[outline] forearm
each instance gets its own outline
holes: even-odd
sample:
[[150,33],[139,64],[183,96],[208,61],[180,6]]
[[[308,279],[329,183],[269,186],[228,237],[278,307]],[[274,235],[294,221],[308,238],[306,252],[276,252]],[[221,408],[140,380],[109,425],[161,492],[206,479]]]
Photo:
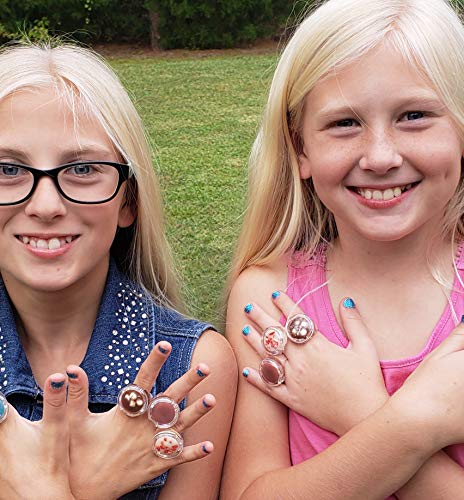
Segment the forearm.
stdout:
[[464,469],[452,459],[445,452],[440,451],[428,459],[417,472],[396,494],[400,500],[421,500],[425,498],[429,500],[443,500],[460,498],[464,490]]
[[395,492],[411,478],[434,451],[426,443],[421,442],[419,429],[411,430],[411,423],[397,418],[387,405],[355,427],[325,451],[310,459],[295,466],[266,473],[255,480],[242,495],[241,500],[260,498],[288,498],[293,500],[306,499],[309,495],[320,500],[338,500],[342,497],[347,500],[383,499]]

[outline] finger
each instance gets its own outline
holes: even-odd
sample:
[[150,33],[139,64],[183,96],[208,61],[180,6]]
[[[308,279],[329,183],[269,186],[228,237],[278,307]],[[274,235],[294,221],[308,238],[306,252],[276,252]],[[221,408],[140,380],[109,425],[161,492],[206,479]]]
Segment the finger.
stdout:
[[285,293],[281,291],[276,291],[272,293],[272,298],[274,303],[287,319],[296,314],[301,313],[305,314],[303,310]]
[[150,393],[161,368],[173,349],[170,343],[166,341],[161,341],[155,345],[151,352],[141,366],[135,379],[134,383],[145,390]]
[[[169,468],[185,463],[191,462],[208,456],[214,451],[214,447],[213,443],[209,441],[205,441],[194,445],[185,446],[181,454],[177,457],[172,459],[166,460],[166,466],[169,462]],[[153,465],[152,476],[156,476],[159,472],[159,463],[158,458]]]
[[251,325],[247,325],[242,329],[242,333],[245,339],[259,356],[263,358],[267,356],[266,350],[264,348],[262,341],[262,335]]
[[66,396],[66,379],[64,375],[60,373],[55,373],[47,378],[44,385],[43,416],[43,423],[48,426],[61,426],[67,417]]
[[180,433],[185,431],[184,430],[191,426],[211,410],[216,405],[216,401],[215,397],[211,394],[207,394],[198,400],[193,404],[189,406],[180,413],[178,421],[175,426],[176,430]]
[[263,330],[270,326],[279,324],[279,321],[262,309],[258,304],[254,303],[248,303],[244,308],[245,312],[250,319],[254,323],[261,329]]
[[76,365],[69,365],[66,370],[68,378],[68,399],[67,403],[70,409],[69,417],[71,421],[85,417],[89,412],[88,408],[89,392],[88,388],[89,386],[88,377],[83,369]]
[[370,352],[375,349],[374,345],[370,337],[369,332],[352,298],[346,297],[339,302],[339,313],[343,329],[346,336],[351,343],[350,347],[351,349],[361,351],[361,350]]
[[201,363],[190,370],[170,385],[164,393],[167,396],[178,402],[179,402],[198,384],[206,377],[209,375],[210,371],[208,365]]
[[247,382],[258,389],[262,392],[270,396],[276,400],[284,404],[285,406],[289,406],[289,395],[287,387],[283,384],[276,386],[272,386],[264,382],[260,375],[258,371],[252,368],[247,367],[242,370],[243,377],[247,380]]

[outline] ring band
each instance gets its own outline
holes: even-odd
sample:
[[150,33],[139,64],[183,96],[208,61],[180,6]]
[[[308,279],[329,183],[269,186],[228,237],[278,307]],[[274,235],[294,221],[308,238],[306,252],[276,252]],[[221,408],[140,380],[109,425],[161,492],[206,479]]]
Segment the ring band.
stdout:
[[271,386],[277,386],[282,384],[285,380],[285,370],[283,365],[278,359],[274,358],[264,358],[261,362],[259,368],[259,372],[262,379],[265,383]]
[[177,432],[171,429],[167,430],[164,430],[154,435],[153,440],[153,450],[154,454],[161,458],[165,459],[169,459],[177,457],[181,453],[183,449],[183,439],[181,435]]
[[5,396],[0,391],[0,423],[1,423],[7,419],[9,408],[9,404]]
[[265,329],[262,336],[262,342],[263,346],[267,353],[271,355],[280,355],[284,350],[287,343],[287,332],[282,326],[278,325],[279,326],[272,326]]
[[176,401],[164,395],[159,395],[154,398],[149,405],[148,410],[148,419],[156,426],[161,429],[172,427],[177,421],[179,417],[180,409]]
[[149,395],[144,389],[134,384],[130,384],[120,390],[118,397],[118,408],[130,417],[136,417],[146,412],[149,400]]
[[288,319],[286,323],[286,327],[287,335],[290,340],[295,343],[304,343],[310,340],[313,336],[315,332],[316,328],[313,320],[303,313],[299,313],[292,316]]

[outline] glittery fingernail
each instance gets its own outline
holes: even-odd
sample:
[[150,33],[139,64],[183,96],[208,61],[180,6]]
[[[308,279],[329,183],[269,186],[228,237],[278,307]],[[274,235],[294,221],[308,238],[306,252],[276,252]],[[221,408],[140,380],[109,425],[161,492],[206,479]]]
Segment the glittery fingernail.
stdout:
[[274,291],[272,294],[272,298],[275,299],[280,296],[280,292],[278,291]]
[[64,381],[58,381],[60,382],[55,381],[51,381],[50,384],[51,388],[58,390],[64,386]]
[[250,303],[248,303],[244,308],[245,313],[250,313],[253,308],[253,305]]
[[249,370],[246,368],[245,368],[242,373],[242,374],[246,379],[249,375]]
[[242,332],[244,336],[248,336],[250,333],[250,328],[249,326],[245,326],[242,330]]
[[355,304],[354,300],[350,298],[346,298],[343,302],[343,306],[348,309],[352,309],[356,307]]
[[461,319],[461,323],[464,323],[464,314]]

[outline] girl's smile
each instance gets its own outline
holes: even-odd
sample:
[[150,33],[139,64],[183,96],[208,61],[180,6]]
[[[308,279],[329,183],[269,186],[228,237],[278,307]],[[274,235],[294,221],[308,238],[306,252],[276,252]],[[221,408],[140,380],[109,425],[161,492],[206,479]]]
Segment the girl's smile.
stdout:
[[302,131],[303,151],[299,158],[301,178],[312,178],[317,194],[326,207],[334,214],[338,230],[372,240],[393,241],[414,233],[421,228],[427,231],[439,228],[445,207],[455,192],[460,177],[463,143],[449,113],[434,90],[398,53],[382,45],[358,61],[332,73],[315,86],[306,99]]

